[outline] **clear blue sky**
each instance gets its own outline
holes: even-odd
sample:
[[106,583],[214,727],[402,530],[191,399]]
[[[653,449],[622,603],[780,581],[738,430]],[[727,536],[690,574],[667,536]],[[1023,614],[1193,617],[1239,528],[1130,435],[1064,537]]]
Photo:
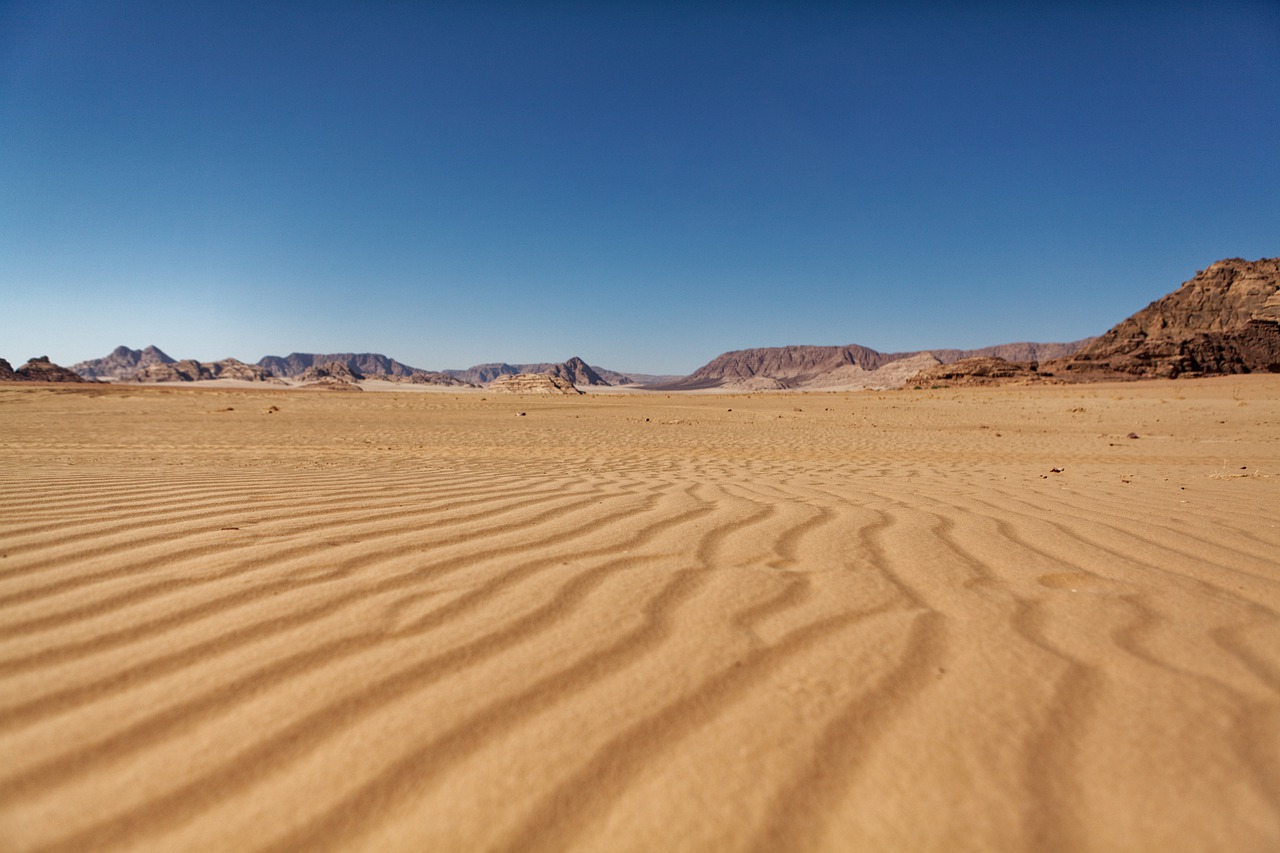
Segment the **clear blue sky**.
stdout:
[[792,3],[336,3],[0,2],[0,355],[16,363],[42,353],[63,364],[153,342],[177,357],[253,359],[296,351],[380,351],[421,368],[465,367],[478,361],[557,361],[575,354],[612,369],[685,374],[728,348],[855,342],[886,351],[1073,339],[1101,332],[1221,257],[1280,255],[1280,2],[798,4]]

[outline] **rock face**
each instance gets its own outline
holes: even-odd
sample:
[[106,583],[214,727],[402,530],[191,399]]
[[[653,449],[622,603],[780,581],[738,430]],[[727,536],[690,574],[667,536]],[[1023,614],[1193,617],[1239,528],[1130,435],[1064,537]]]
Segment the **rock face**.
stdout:
[[154,346],[149,346],[142,350],[134,350],[124,346],[119,346],[105,357],[80,362],[72,366],[73,371],[85,378],[123,379],[152,364],[172,364],[175,360]]
[[[51,362],[46,355],[31,359],[24,365],[15,371],[11,369],[7,371],[12,378],[8,381],[60,382],[83,382],[87,381],[77,373]],[[4,362],[3,368],[10,368],[8,362]],[[0,368],[0,378],[6,371]]]
[[575,356],[558,365],[554,365],[545,372],[550,375],[558,377],[575,386],[610,386],[609,382],[604,379],[591,367],[580,358]]
[[1280,257],[1249,262],[1241,259],[1219,260],[1170,293],[1120,323],[1075,354],[1052,365],[1053,370],[1070,374],[1121,374],[1144,378],[1243,373],[1262,371],[1280,372]]
[[218,379],[280,383],[269,371],[257,365],[246,364],[233,358],[228,358],[219,361],[204,363],[189,359],[163,363],[152,363],[123,378],[126,381],[142,383],[185,382]]
[[19,378],[8,361],[0,357],[0,382],[13,381],[19,381]]
[[489,390],[505,393],[556,395],[570,395],[584,393],[559,376],[547,374],[523,374],[503,375],[493,380],[488,386]]
[[905,384],[909,387],[914,385],[927,387],[940,383],[955,386],[984,385],[1040,381],[1042,377],[1028,362],[1012,362],[1000,357],[982,356],[962,359],[948,364],[938,364],[921,371],[908,378]]

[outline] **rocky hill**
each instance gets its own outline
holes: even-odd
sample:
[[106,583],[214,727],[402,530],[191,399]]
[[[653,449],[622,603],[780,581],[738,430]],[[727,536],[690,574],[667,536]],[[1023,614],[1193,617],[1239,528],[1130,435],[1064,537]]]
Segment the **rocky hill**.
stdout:
[[0,381],[15,382],[29,381],[34,382],[81,382],[90,381],[71,370],[53,363],[46,355],[31,359],[15,371],[7,360],[0,358]]
[[118,347],[105,357],[83,361],[72,365],[71,369],[84,378],[121,379],[153,364],[173,364],[175,360],[153,345],[141,350],[134,350],[122,345]]
[[568,395],[584,393],[566,380],[558,376],[545,373],[523,374],[503,375],[493,380],[488,386],[489,390],[498,392],[520,394]]
[[563,364],[552,365],[545,373],[562,379],[575,386],[609,386],[611,383],[602,378],[594,369],[585,363],[582,359],[575,356],[567,360]]
[[286,378],[296,378],[309,368],[337,362],[345,364],[350,371],[365,376],[383,375],[397,377],[406,377],[418,372],[425,372],[378,353],[348,353],[326,354],[294,352],[284,357],[269,355],[257,361],[258,366],[268,369],[275,375]]
[[1019,383],[1032,383],[1045,381],[1045,377],[1034,369],[1031,361],[1011,361],[1000,357],[986,356],[975,356],[948,363],[941,363],[925,369],[906,379],[905,385],[929,387],[938,384],[950,386],[964,386]]
[[214,362],[200,362],[188,359],[164,363],[152,363],[124,377],[121,381],[142,383],[186,382],[217,379],[280,383],[269,371],[257,365],[246,364],[233,358],[228,358]]
[[1120,375],[1144,378],[1243,373],[1262,371],[1280,372],[1280,257],[1250,261],[1235,258],[1215,262],[1175,290],[1124,320],[1071,356],[1053,363],[1053,371],[1073,377]]
[[587,364],[583,359],[574,356],[561,363],[531,363],[511,364],[503,362],[474,365],[464,370],[450,369],[442,372],[474,385],[487,385],[499,377],[521,374],[548,374],[564,378],[578,386],[591,386],[602,387],[641,384],[658,380],[669,380],[675,377],[623,373]]

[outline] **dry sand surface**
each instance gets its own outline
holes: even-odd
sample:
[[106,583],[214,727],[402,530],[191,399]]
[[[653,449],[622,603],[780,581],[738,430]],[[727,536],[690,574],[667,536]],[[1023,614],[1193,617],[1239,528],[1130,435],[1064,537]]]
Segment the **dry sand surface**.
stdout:
[[1139,384],[765,396],[611,396],[555,398],[122,387],[0,387],[0,847],[19,851],[154,850],[1274,850],[1280,847],[1280,376]]

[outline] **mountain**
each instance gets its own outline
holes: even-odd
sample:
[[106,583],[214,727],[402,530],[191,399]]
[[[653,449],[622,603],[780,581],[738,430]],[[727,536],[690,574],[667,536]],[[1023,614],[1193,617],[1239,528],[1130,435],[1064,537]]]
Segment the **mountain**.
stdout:
[[[720,388],[740,390],[762,390],[767,386],[785,388],[815,388],[848,387],[879,388],[899,387],[913,374],[932,365],[977,357],[996,357],[1020,361],[1035,361],[1076,352],[1086,341],[1069,343],[1026,343],[1005,344],[974,350],[941,349],[888,354],[855,344],[843,346],[794,346],[748,349],[724,353],[683,379],[649,387],[659,390],[694,390]],[[897,362],[907,362],[890,369]]]
[[122,345],[117,347],[105,357],[83,361],[72,365],[71,370],[86,378],[121,379],[152,364],[171,364],[176,361],[155,346],[149,346],[142,350],[134,350]]
[[218,379],[266,382],[280,384],[280,380],[274,377],[269,370],[257,365],[246,364],[233,358],[229,358],[214,362],[200,362],[189,359],[164,363],[154,362],[145,366],[126,376],[121,377],[122,381],[143,383],[185,382]]
[[520,374],[545,374],[557,376],[577,386],[604,386],[632,384],[637,381],[629,375],[591,366],[576,356],[561,363],[528,363],[524,364],[490,363],[476,365],[464,370],[450,369],[442,372],[474,385],[486,385],[503,376],[512,376]]
[[1213,263],[1175,290],[1127,318],[1076,353],[1051,365],[1055,372],[1079,376],[1121,374],[1144,378],[1243,373],[1262,371],[1280,372],[1280,257],[1250,261],[1234,258]]
[[71,370],[51,362],[47,355],[31,359],[15,371],[7,360],[0,359],[0,381],[19,382],[23,381],[42,382],[83,382],[90,381]]
[[560,364],[554,365],[546,371],[547,375],[558,377],[575,386],[607,386],[611,384],[600,376],[597,372],[580,358],[575,356]]
[[376,353],[350,353],[324,354],[295,352],[283,357],[268,355],[259,360],[257,364],[284,378],[296,378],[309,368],[321,366],[335,362],[343,363],[351,372],[370,377],[377,375],[396,377],[408,377],[416,373],[427,372],[401,363],[384,355]]

